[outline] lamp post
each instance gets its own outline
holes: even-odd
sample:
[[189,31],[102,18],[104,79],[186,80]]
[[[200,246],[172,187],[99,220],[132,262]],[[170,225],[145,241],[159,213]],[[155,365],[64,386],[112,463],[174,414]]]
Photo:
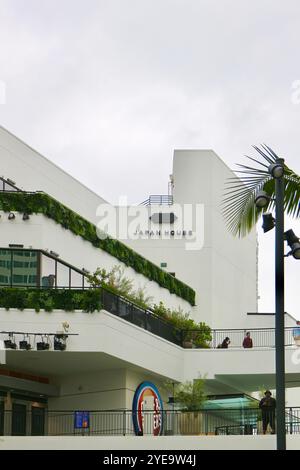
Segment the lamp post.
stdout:
[[[281,176],[277,177],[273,174],[275,178],[276,219],[275,228],[275,317],[275,339],[276,357],[275,361],[276,365],[276,396],[277,436],[277,450],[286,450],[285,411],[285,349],[284,304],[284,179],[282,170]],[[284,167],[284,159],[277,159],[276,164],[283,169]],[[270,168],[271,175],[272,169]]]
[[[276,227],[275,244],[275,345],[277,412],[277,449],[282,450],[286,449],[285,408],[285,339],[284,316],[284,256],[292,256],[295,260],[300,260],[300,238],[296,236],[292,230],[284,231],[284,221],[285,199],[287,200],[287,212],[293,214],[298,205],[297,193],[298,189],[298,182],[294,177],[293,172],[286,167],[283,159],[278,157],[272,149],[266,145],[262,145],[262,149],[254,145],[255,150],[263,157],[263,161],[248,157],[252,161],[258,163],[259,167],[244,165],[239,165],[239,172],[244,175],[240,178],[231,178],[230,186],[224,202],[224,215],[233,233],[241,235],[248,232],[256,220],[256,215],[251,206],[254,201],[258,209],[268,208],[270,201],[274,202],[276,213],[274,219],[271,213],[263,212],[263,229],[265,233]],[[270,182],[270,177],[274,179],[275,199],[266,192]],[[291,251],[284,255],[284,240],[288,245]],[[285,194],[285,183],[289,183],[290,194]]]
[[[265,233],[275,227],[275,323],[275,364],[276,386],[276,407],[277,429],[277,450],[286,450],[285,413],[285,338],[284,315],[284,242],[285,238],[284,227],[284,159],[276,158],[276,161],[269,166],[268,171],[275,180],[275,202],[276,214],[274,219],[270,213],[264,214],[263,219],[263,228]],[[256,206],[260,208],[266,207],[270,201],[270,197],[265,191],[259,191],[255,200]],[[298,248],[294,248],[295,253]],[[296,247],[296,245],[291,246]]]

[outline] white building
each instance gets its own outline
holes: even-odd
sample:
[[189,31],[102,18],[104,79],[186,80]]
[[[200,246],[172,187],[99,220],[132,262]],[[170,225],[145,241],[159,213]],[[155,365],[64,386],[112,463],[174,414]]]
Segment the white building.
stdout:
[[[145,221],[145,228],[142,227],[140,239],[135,240],[127,239],[127,243],[145,256],[174,274],[196,290],[196,306],[191,314],[199,321],[205,321],[213,328],[247,328],[255,326],[269,326],[263,322],[253,323],[247,315],[248,312],[257,312],[257,249],[256,232],[243,239],[237,239],[231,235],[226,226],[221,211],[222,198],[226,190],[226,182],[233,176],[232,172],[212,150],[176,150],[174,154],[173,168],[169,195],[164,197],[150,196],[148,203],[149,214],[174,214],[175,223],[151,223],[148,227],[149,217]],[[155,236],[158,227],[161,231],[161,236]],[[155,235],[144,235],[147,229]],[[174,230],[174,236],[165,233]],[[191,230],[193,236],[188,235]],[[187,235],[181,235],[185,231]]]
[[[137,387],[145,381],[153,383],[160,391],[166,408],[167,393],[162,386],[165,381],[180,382],[206,376],[206,387],[209,394],[238,396],[258,390],[263,386],[274,388],[274,315],[257,315],[257,244],[255,230],[243,240],[234,239],[225,226],[220,205],[226,182],[233,174],[212,150],[175,150],[170,190],[167,198],[150,198],[143,211],[138,208],[117,208],[117,221],[128,210],[131,233],[137,235],[132,240],[127,231],[121,240],[99,240],[95,226],[99,222],[104,200],[4,129],[0,128],[1,185],[0,305],[2,340],[17,344],[17,349],[6,348],[0,359],[0,434],[39,434],[72,433],[75,410],[95,411],[90,426],[103,433],[111,433],[111,413],[119,412],[118,419],[125,415],[122,427],[118,421],[116,434],[133,432],[131,421],[127,421]],[[93,272],[99,267],[110,270],[116,265],[122,266],[127,277],[131,279],[135,290],[143,289],[156,305],[162,302],[169,309],[186,311],[198,322],[205,322],[215,330],[209,349],[183,348],[183,333],[131,302],[103,289],[99,290],[100,312],[95,310],[95,296],[90,299],[86,271]],[[290,387],[296,386],[300,377],[299,365],[292,359],[295,349],[287,330],[287,375]],[[244,333],[251,329],[255,347],[245,351],[241,346]],[[144,396],[144,407],[153,411],[153,395],[150,389]],[[215,348],[226,335],[232,339],[229,351]],[[67,334],[66,350],[53,350],[53,345],[64,341]],[[31,342],[32,350],[19,349],[19,341]],[[105,409],[108,424],[99,424],[97,416],[103,417]],[[124,227],[119,222],[115,228],[119,236]],[[295,323],[289,315],[285,324],[291,326]],[[46,343],[45,350],[37,349],[37,343]],[[94,310],[91,314],[84,311],[91,303]],[[59,410],[66,410],[64,419]]]

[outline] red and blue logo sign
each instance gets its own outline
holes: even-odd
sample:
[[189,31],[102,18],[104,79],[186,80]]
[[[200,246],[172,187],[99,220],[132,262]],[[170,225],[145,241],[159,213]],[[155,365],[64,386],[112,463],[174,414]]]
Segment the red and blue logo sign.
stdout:
[[136,390],[133,400],[133,406],[132,411],[134,430],[136,435],[151,434],[157,436],[162,434],[163,430],[163,403],[159,392],[156,386],[152,382],[145,381],[140,384]]

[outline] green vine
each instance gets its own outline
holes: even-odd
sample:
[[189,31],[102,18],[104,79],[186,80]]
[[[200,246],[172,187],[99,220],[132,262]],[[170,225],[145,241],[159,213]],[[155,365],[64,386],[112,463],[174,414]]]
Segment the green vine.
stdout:
[[67,311],[82,310],[82,311],[91,313],[95,311],[100,311],[101,307],[100,291],[97,289],[83,290],[53,289],[19,288],[1,287],[0,292],[0,306],[8,309],[13,308],[21,310],[28,309],[34,309],[37,313],[42,309],[48,312],[50,312],[56,309]]
[[208,325],[203,322],[198,323],[189,317],[189,313],[185,313],[180,309],[174,310],[167,308],[161,301],[159,304],[152,307],[152,311],[159,317],[172,324],[183,332],[183,341],[192,342],[195,348],[210,348],[209,344],[212,339],[211,329]]
[[195,291],[190,287],[184,283],[161,269],[153,263],[149,261],[118,240],[109,237],[102,239],[98,238],[96,226],[62,204],[47,194],[40,192],[35,193],[15,192],[0,192],[0,209],[6,212],[15,211],[30,214],[42,214],[59,224],[64,228],[69,230],[76,235],[91,243],[94,247],[102,249],[126,265],[131,267],[137,272],[152,280],[170,292],[187,301],[192,305],[195,305]]

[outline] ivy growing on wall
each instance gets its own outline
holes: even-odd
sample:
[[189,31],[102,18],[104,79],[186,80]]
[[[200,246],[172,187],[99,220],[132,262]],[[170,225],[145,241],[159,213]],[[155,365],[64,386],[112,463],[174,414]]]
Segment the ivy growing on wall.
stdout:
[[187,301],[192,305],[195,305],[195,291],[190,287],[161,269],[153,263],[149,261],[121,242],[110,237],[100,239],[97,234],[96,226],[45,193],[39,192],[35,193],[15,192],[0,192],[0,209],[6,212],[15,211],[30,214],[42,214],[59,224],[64,228],[69,230],[74,234],[79,236],[85,240],[90,242],[94,247],[102,249],[126,265],[131,267],[137,272],[154,281],[164,288],[168,289],[170,293],[173,293]]
[[21,310],[28,309],[33,309],[38,312],[42,309],[49,312],[56,309],[68,311],[81,310],[88,312],[100,311],[102,307],[101,302],[100,291],[97,289],[81,290],[69,289],[52,289],[18,288],[2,287],[0,290],[0,306],[7,309],[14,308]]

